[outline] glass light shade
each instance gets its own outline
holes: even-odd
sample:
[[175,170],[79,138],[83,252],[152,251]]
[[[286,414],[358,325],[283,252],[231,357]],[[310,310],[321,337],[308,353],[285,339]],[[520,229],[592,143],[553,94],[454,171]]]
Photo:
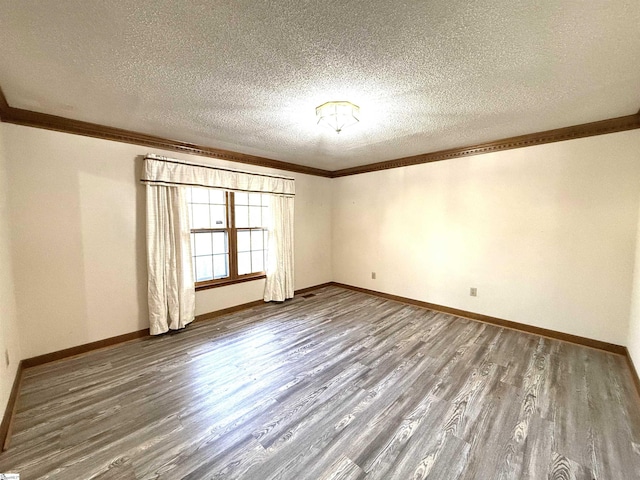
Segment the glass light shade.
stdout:
[[332,128],[339,134],[343,128],[359,122],[359,107],[348,101],[333,101],[322,104],[316,108],[316,115],[318,119],[318,124],[324,124]]

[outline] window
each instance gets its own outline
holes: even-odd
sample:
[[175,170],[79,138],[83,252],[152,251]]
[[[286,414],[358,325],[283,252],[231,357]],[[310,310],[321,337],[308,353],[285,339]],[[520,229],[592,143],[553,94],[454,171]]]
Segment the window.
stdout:
[[268,235],[267,227],[269,211],[269,195],[258,193],[230,192],[217,189],[192,187],[187,189],[187,200],[189,208],[191,231],[191,241],[195,284],[198,289],[265,277],[266,262]]

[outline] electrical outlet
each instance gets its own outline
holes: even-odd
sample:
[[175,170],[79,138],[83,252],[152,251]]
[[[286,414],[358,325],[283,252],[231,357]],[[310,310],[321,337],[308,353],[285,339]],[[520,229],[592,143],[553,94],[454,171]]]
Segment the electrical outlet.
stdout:
[[373,272],[371,274],[371,279],[375,279],[374,280],[376,279],[376,274],[377,273]]
[[9,353],[7,348],[5,351],[5,358],[6,366],[7,368],[10,364],[10,358]]
[[472,296],[476,297],[477,295],[477,288],[473,287],[471,287],[470,290],[470,296]]

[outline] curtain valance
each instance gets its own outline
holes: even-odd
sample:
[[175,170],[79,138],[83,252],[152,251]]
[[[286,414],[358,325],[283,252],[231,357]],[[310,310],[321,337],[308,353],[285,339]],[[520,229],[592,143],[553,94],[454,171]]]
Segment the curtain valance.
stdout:
[[150,154],[145,157],[144,164],[142,182],[151,185],[178,186],[196,186],[218,188],[234,191],[249,192],[259,192],[285,196],[295,196],[295,190],[294,179],[275,175],[246,172],[199,164],[195,164],[156,155]]

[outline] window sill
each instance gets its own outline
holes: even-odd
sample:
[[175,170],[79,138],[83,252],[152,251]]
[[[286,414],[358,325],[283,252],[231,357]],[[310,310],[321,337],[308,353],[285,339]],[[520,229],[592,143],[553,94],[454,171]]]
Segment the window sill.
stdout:
[[264,279],[266,278],[266,274],[262,274],[258,275],[248,276],[234,279],[224,280],[219,280],[211,282],[204,282],[200,284],[196,283],[195,287],[195,291],[198,291],[227,286],[240,283],[257,280]]

